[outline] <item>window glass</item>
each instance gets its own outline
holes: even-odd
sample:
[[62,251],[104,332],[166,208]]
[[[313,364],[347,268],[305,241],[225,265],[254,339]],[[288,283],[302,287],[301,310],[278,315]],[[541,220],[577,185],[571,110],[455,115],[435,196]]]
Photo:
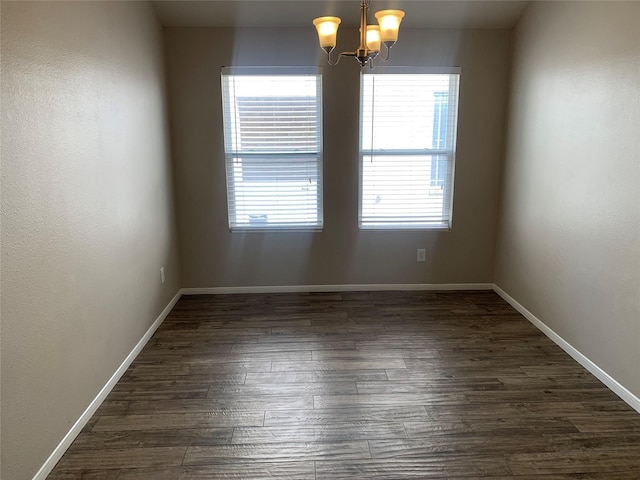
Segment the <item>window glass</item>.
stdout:
[[360,175],[359,228],[408,229],[446,228],[451,226],[459,74],[458,69],[433,73],[378,73],[381,69],[377,68],[373,73],[361,73]]
[[249,229],[322,229],[322,186],[321,77],[317,69],[270,69],[269,73],[256,68],[249,69],[223,69],[222,76],[223,108],[229,225],[232,230]]

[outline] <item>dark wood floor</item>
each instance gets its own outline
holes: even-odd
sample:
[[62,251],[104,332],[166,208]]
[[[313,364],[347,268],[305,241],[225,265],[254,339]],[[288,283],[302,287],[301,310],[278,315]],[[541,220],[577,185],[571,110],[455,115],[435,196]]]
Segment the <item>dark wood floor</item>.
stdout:
[[261,479],[375,479],[428,478],[640,479],[640,416],[492,292],[369,292],[259,295],[184,296],[52,472],[49,479],[201,479],[224,478]]

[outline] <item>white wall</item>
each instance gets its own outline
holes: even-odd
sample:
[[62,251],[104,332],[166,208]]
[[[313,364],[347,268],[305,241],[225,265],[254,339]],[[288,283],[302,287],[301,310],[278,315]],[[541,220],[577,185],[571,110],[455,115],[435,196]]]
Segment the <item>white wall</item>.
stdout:
[[[162,32],[150,5],[136,2],[3,2],[1,23],[2,101],[2,323],[1,478],[8,480],[30,480],[179,289],[177,246],[174,224],[163,73]],[[167,282],[160,285],[159,267],[166,266]]]
[[[326,65],[313,28],[264,28],[260,29],[200,28],[167,28],[165,37],[167,50],[172,143],[175,162],[177,207],[181,247],[183,287],[223,287],[277,285],[411,284],[484,283],[493,280],[494,252],[507,90],[510,32],[506,30],[442,30],[404,29],[392,53],[390,65],[461,66],[461,76],[453,222],[453,231],[358,231],[359,66],[353,58],[344,58],[336,68]],[[220,84],[221,66],[290,65],[323,65],[324,159],[324,231],[320,233],[297,232],[233,233],[228,232]],[[357,29],[346,29],[340,37],[337,51],[347,50],[357,44]],[[427,248],[427,262],[416,263],[416,248]]]
[[501,218],[498,237],[495,282],[533,314],[635,395],[640,395],[640,2],[541,2],[530,4],[515,30],[512,80]]

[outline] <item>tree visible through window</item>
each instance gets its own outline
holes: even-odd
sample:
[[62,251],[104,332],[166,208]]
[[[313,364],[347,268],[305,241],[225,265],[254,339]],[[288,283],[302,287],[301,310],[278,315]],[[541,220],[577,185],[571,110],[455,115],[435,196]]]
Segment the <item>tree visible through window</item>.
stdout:
[[223,69],[222,81],[229,224],[231,229],[318,229],[322,227],[322,189],[321,86],[319,72],[296,69],[275,69],[267,74],[260,69]]

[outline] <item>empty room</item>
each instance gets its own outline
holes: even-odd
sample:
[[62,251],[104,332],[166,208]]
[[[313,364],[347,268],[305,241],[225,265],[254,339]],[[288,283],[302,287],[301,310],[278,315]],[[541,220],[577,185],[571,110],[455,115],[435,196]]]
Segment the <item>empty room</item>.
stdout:
[[0,1],[1,122],[0,474],[1,480],[254,479],[394,479],[407,478],[640,479],[640,1],[219,0],[207,1]]

